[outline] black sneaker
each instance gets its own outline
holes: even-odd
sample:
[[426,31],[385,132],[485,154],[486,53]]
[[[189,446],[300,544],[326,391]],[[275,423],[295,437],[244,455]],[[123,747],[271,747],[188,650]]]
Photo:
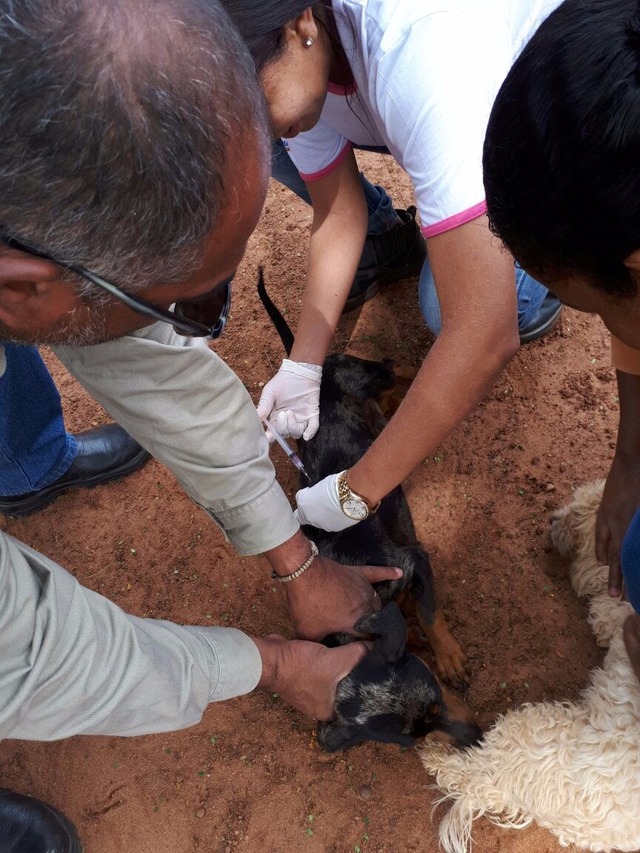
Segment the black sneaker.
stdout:
[[416,207],[411,205],[406,211],[401,209],[396,212],[401,221],[384,234],[367,236],[360,263],[344,308],[342,313],[346,313],[360,306],[373,297],[381,287],[388,286],[401,280],[419,275],[427,254],[426,242],[415,219]]
[[561,314],[563,305],[557,297],[551,293],[547,293],[541,304],[539,309],[536,315],[526,328],[519,330],[519,336],[521,345],[538,339],[549,333],[555,326]]
[[75,827],[59,810],[43,801],[0,788],[0,852],[5,853],[81,853],[82,848]]
[[148,453],[118,424],[110,424],[80,433],[75,436],[78,447],[76,457],[67,472],[53,483],[39,490],[16,496],[0,496],[0,513],[10,517],[18,518],[27,516],[46,507],[64,492],[77,487],[89,488],[124,477],[142,467],[150,457]]

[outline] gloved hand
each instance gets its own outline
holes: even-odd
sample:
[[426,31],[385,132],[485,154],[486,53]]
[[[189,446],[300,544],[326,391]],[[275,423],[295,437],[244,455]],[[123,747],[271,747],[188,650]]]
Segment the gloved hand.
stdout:
[[[307,440],[314,436],[319,426],[319,398],[322,369],[320,365],[302,363],[284,359],[278,372],[264,387],[257,409],[257,413],[260,419],[272,420],[276,429],[284,436],[290,436],[297,439],[301,437]],[[273,442],[273,436],[267,431],[268,440]]]
[[297,507],[293,514],[301,525],[308,524],[330,532],[338,532],[356,524],[357,520],[352,519],[343,513],[339,502],[336,482],[339,474],[331,474],[313,486],[302,489],[295,494]]

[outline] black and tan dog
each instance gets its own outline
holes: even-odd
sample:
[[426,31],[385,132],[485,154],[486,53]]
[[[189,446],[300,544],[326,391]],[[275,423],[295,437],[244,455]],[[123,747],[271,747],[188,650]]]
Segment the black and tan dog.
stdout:
[[[401,567],[404,576],[397,580],[375,584],[384,608],[356,624],[356,632],[374,637],[373,647],[357,667],[338,684],[334,720],[318,725],[318,743],[326,750],[344,749],[367,740],[409,745],[430,732],[437,732],[459,746],[470,745],[481,736],[467,705],[443,687],[442,680],[462,688],[468,677],[466,659],[457,641],[453,638],[436,603],[433,575],[428,556],[417,540],[408,504],[400,486],[383,499],[377,513],[342,532],[330,533],[307,525],[302,529],[314,541],[322,555],[346,565],[385,565]],[[376,400],[396,384],[391,362],[373,362],[346,355],[331,355],[325,360],[320,392],[320,427],[312,440],[299,442],[298,451],[313,485],[328,475],[351,467],[361,457],[387,423]],[[291,331],[266,292],[261,271],[258,292],[289,354],[294,341]],[[438,680],[423,660],[407,651],[407,621],[411,627],[411,644],[422,646],[426,638],[433,651]],[[351,635],[335,635],[324,640],[329,646],[352,641]]]

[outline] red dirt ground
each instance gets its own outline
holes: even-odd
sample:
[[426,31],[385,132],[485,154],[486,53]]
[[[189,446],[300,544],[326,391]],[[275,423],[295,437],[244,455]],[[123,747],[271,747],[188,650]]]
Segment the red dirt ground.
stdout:
[[[602,657],[586,625],[585,607],[571,592],[564,563],[548,548],[549,511],[566,501],[575,486],[606,474],[615,443],[618,393],[609,360],[607,334],[598,319],[565,309],[561,323],[547,339],[523,347],[476,413],[407,479],[406,490],[419,535],[432,556],[439,594],[452,629],[469,654],[474,674],[467,698],[485,727],[497,714],[526,701],[575,698]],[[437,850],[438,813],[432,816],[433,788],[414,752],[387,745],[364,745],[345,754],[325,755],[314,745],[313,724],[269,695],[257,693],[209,708],[199,726],[178,732],[133,739],[82,737],[46,744],[9,741],[0,744],[1,784],[52,801],[76,822],[88,853],[243,853],[250,851],[321,853],[388,853]],[[61,562],[83,582],[135,614],[189,623],[233,625],[254,634],[291,631],[281,590],[273,588],[264,559],[238,557],[207,517],[185,497],[170,474],[155,461],[123,482],[89,492],[68,493],[39,515],[6,524],[9,532]],[[281,187],[271,188],[261,224],[235,282],[231,322],[217,350],[238,373],[255,399],[282,359],[282,348],[254,292],[258,265],[263,264],[270,291],[295,326],[304,280],[304,257],[310,217],[308,209]],[[419,318],[415,281],[384,293],[344,320],[334,347],[367,357],[391,357],[418,366],[431,344]],[[539,828],[505,831],[479,820],[474,828],[475,853],[556,853],[561,849],[555,838]],[[108,420],[105,414],[48,354],[47,358],[63,395],[68,428],[74,432]],[[367,174],[390,189],[398,207],[412,203],[406,176],[382,155],[364,155]],[[283,486],[293,497],[296,475],[276,447],[271,453]]]

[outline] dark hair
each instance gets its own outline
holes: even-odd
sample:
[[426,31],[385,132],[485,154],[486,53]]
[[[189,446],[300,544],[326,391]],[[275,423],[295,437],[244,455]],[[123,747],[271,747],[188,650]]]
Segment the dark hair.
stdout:
[[264,136],[267,157],[267,118],[249,54],[217,0],[75,0],[0,0],[0,226],[18,239],[65,261],[85,266],[129,287],[143,287],[154,281],[180,280],[199,266],[206,241],[226,201],[231,150],[247,138],[247,127]]
[[491,113],[484,146],[484,177],[491,228],[525,267],[577,273],[611,295],[632,297],[637,287],[623,260],[634,250],[640,248],[640,12],[638,0],[566,0],[542,24],[511,69],[500,90]]
[[327,34],[332,50],[345,67],[345,71],[350,74],[336,25],[331,0],[320,0],[314,3],[307,0],[221,0],[249,49],[254,61],[256,73],[260,73],[265,66],[279,57],[284,49],[284,25],[298,17],[306,8],[311,8],[317,23]]

